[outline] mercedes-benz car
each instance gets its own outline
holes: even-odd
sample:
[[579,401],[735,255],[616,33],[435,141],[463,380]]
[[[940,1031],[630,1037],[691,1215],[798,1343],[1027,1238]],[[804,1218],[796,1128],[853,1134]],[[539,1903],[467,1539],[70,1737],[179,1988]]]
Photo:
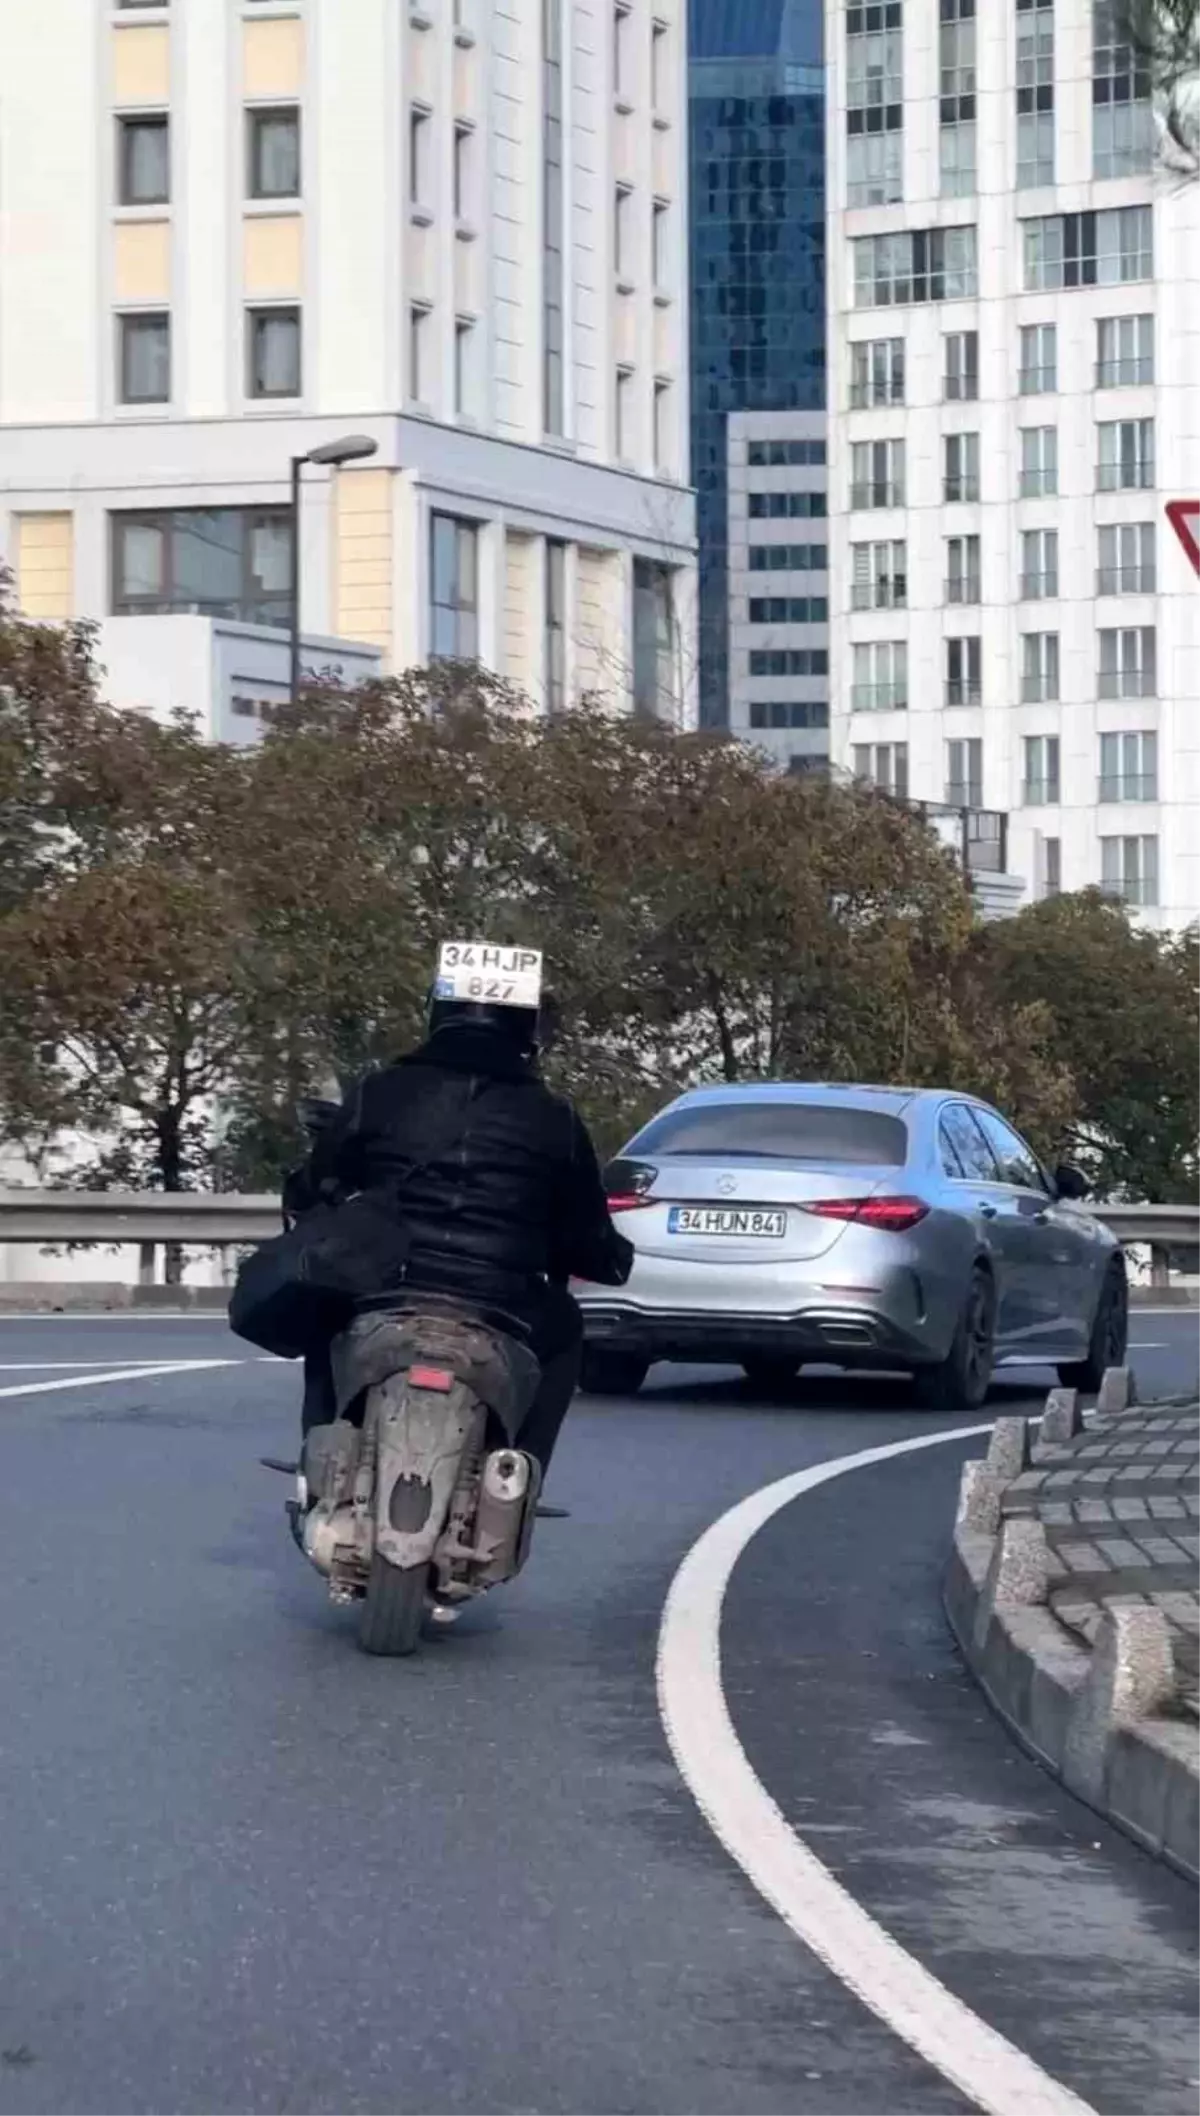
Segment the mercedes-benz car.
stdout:
[[620,1290],[576,1283],[585,1321],[584,1388],[594,1393],[633,1393],[656,1360],[739,1364],[762,1387],[783,1386],[805,1363],[905,1371],[930,1408],[972,1408],[983,1401],[996,1365],[1015,1361],[1055,1366],[1066,1383],[1094,1390],[1106,1366],[1122,1363],[1127,1341],[1128,1303],[1124,1258],[1114,1235],[1083,1204],[1088,1184],[1075,1168],[1048,1169],[998,1111],[966,1094],[895,1087],[759,1083],[702,1088],[686,1093],[652,1119],[605,1170],[610,1212],[636,1249],[631,1277]]

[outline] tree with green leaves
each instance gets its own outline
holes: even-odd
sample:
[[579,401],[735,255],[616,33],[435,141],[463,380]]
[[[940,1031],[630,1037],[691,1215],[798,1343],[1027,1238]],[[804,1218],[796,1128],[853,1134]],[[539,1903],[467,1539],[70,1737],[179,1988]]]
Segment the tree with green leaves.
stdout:
[[1160,156],[1168,169],[1184,181],[1195,181],[1200,172],[1200,0],[1111,0],[1117,37],[1130,48],[1137,71],[1146,82],[1162,125]]

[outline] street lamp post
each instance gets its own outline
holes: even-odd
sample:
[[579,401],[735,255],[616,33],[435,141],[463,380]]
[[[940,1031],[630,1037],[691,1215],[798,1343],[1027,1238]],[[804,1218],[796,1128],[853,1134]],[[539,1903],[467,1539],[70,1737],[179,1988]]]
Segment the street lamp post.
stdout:
[[300,573],[301,477],[304,464],[334,467],[375,455],[378,443],[365,435],[351,435],[321,445],[306,453],[292,456],[290,498],[291,542],[289,596],[289,697],[293,705],[297,702],[300,690],[301,670]]

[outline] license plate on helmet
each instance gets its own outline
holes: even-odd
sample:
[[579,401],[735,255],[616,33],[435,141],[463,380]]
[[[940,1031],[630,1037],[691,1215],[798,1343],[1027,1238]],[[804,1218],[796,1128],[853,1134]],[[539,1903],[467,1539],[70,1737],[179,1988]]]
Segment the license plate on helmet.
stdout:
[[755,1207],[676,1206],[670,1208],[668,1216],[668,1232],[673,1234],[726,1236],[754,1239],[777,1239],[785,1236],[787,1220],[786,1210]]

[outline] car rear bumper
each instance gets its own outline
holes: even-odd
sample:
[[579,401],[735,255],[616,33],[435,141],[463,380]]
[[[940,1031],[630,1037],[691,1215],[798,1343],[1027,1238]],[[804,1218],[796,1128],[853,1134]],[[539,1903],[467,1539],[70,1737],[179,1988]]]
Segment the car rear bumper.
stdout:
[[789,1314],[718,1313],[646,1308],[609,1296],[581,1297],[587,1346],[654,1359],[736,1364],[753,1357],[794,1357],[797,1362],[876,1367],[891,1362],[904,1367],[927,1364],[943,1356],[927,1327],[915,1321],[907,1324],[874,1307],[848,1304],[808,1305]]

